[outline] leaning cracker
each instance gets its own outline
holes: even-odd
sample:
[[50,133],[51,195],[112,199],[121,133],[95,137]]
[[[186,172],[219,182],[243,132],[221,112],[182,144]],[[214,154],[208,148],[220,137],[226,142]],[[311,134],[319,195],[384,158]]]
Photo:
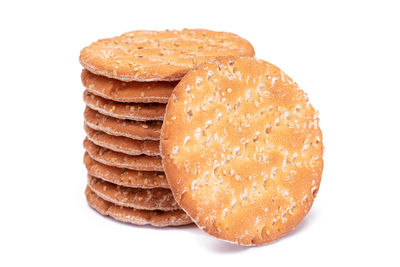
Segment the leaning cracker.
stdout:
[[159,146],[160,142],[159,141],[143,140],[133,140],[133,139],[121,136],[115,136],[104,133],[104,132],[91,129],[88,125],[84,124],[84,128],[88,139],[97,145],[103,147],[107,148],[114,151],[119,152],[130,155],[139,155],[143,154],[151,156],[160,156]]
[[275,66],[261,60],[246,58],[225,58],[212,63],[205,64],[185,76],[175,89],[169,101],[162,131],[161,150],[165,172],[175,198],[180,206],[191,216],[199,227],[210,234],[224,240],[244,245],[255,245],[269,242],[277,239],[294,228],[309,211],[319,188],[323,166],[323,152],[322,137],[318,122],[317,113],[310,104],[306,95],[288,76]]
[[97,195],[88,187],[86,187],[85,194],[88,202],[91,207],[101,214],[105,216],[109,216],[119,221],[127,223],[131,223],[137,225],[150,225],[158,227],[173,226],[177,226],[191,224],[192,222],[189,216],[185,212],[181,210],[165,211],[160,211],[156,210],[152,211],[148,210],[140,210],[132,208],[122,207],[114,204],[103,199]]
[[160,140],[160,133],[162,122],[160,121],[154,121],[142,122],[127,120],[123,120],[103,115],[96,111],[86,107],[84,114],[84,118],[85,122],[90,128],[101,131],[111,135],[122,136],[138,140]]
[[88,175],[88,185],[92,191],[105,200],[120,206],[146,210],[160,210],[167,211],[180,209],[173,197],[171,190],[162,188],[147,189],[137,188],[132,188],[120,186],[111,183]]
[[113,151],[106,148],[101,147],[95,144],[86,138],[84,141],[84,147],[88,153],[90,157],[97,161],[106,165],[112,166],[120,168],[125,168],[133,170],[144,171],[163,171],[160,157],[153,157],[144,155],[134,156],[129,155]]
[[217,32],[200,29],[186,29],[179,31],[175,30],[171,31],[135,31],[129,32],[117,37],[99,40],[84,48],[81,52],[80,57],[80,61],[83,67],[93,73],[104,76],[124,81],[172,81],[179,80],[190,70],[202,63],[219,56],[254,56],[254,50],[251,44],[246,40],[234,34],[225,32]]
[[113,117],[119,119],[123,119],[139,121],[160,120],[162,121],[164,117],[166,105],[157,103],[122,103],[109,100],[103,98],[95,95],[91,93],[86,90],[83,97],[85,102],[87,106],[94,110],[95,110],[104,115]]
[[115,184],[127,187],[140,188],[169,188],[169,185],[163,172],[151,171],[137,171],[124,168],[113,167],[111,166],[105,165],[91,158],[87,152],[85,152],[84,159],[84,163],[86,167],[89,174],[93,176],[109,182]]
[[82,70],[81,79],[83,84],[88,91],[103,98],[120,102],[143,103],[167,103],[170,96],[177,82],[123,82],[115,79],[111,79],[103,76],[94,74],[84,69]]

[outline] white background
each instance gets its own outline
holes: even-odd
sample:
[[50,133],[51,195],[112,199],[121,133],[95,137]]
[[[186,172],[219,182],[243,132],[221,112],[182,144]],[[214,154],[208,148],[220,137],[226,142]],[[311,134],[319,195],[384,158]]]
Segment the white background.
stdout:
[[[362,265],[399,266],[400,158],[400,76],[400,1],[232,1],[128,1],[124,3],[113,0],[108,2],[2,1],[0,5],[0,90],[1,94],[0,169],[1,186],[0,266],[130,266],[207,265],[240,266],[313,266]],[[325,146],[325,166],[320,191],[311,212],[295,231],[273,244],[252,248],[241,247],[217,240],[194,227],[160,229],[127,225],[102,217],[88,207],[84,195],[86,175],[83,163],[83,87],[80,81],[79,51],[96,39],[115,36],[135,29],[180,29],[184,27],[228,31],[241,35],[254,45],[257,57],[277,65],[296,80],[309,95],[312,103],[319,111]]]

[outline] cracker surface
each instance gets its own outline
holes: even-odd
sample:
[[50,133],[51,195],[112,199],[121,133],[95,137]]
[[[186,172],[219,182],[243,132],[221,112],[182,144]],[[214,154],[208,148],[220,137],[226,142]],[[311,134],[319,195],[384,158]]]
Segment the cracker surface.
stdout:
[[199,227],[208,233],[224,240],[244,245],[257,245],[273,241],[292,230],[307,214],[319,189],[323,166],[323,153],[322,136],[316,111],[311,105],[307,96],[292,79],[277,67],[265,61],[248,58],[231,57],[219,59],[211,63],[207,63],[188,73],[176,87],[169,101],[161,135],[161,151],[164,169],[176,201],[192,218]]
[[129,32],[117,37],[99,40],[84,48],[80,54],[80,62],[84,68],[95,74],[124,81],[174,81],[179,80],[190,70],[202,63],[219,56],[254,56],[254,50],[251,44],[246,40],[234,34],[225,32],[218,32],[200,29],[183,29],[185,30],[147,31],[135,31]]

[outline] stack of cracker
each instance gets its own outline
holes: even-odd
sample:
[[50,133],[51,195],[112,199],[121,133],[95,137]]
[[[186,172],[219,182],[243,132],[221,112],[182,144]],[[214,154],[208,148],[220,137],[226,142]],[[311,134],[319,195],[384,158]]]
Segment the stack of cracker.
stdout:
[[250,43],[236,35],[229,33],[204,30],[185,30],[179,31],[134,31],[112,38],[100,40],[83,49],[80,55],[80,61],[84,69],[81,76],[85,89],[84,96],[86,107],[84,114],[84,126],[87,136],[84,142],[85,153],[84,160],[88,173],[88,184],[86,190],[86,195],[89,205],[100,213],[120,221],[141,225],[149,224],[155,226],[182,225],[192,223],[191,219],[180,207],[174,199],[165,175],[160,154],[160,135],[167,104],[174,88],[186,73],[201,64],[219,57],[231,56],[254,57],[254,50]]

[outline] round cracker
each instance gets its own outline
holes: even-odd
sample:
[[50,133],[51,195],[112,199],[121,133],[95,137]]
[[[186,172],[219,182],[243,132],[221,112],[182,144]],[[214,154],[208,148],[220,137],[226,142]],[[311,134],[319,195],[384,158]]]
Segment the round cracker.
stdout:
[[140,210],[132,208],[122,207],[114,204],[103,199],[97,195],[87,186],[85,192],[86,197],[89,205],[94,209],[101,214],[105,216],[109,216],[117,220],[122,222],[129,223],[137,225],[150,225],[158,227],[173,226],[177,226],[191,224],[192,222],[189,216],[182,210],[165,211],[153,210]]
[[135,31],[129,32],[117,37],[99,40],[84,48],[81,52],[80,57],[80,61],[83,67],[93,73],[104,76],[124,81],[174,81],[179,80],[190,70],[202,63],[219,56],[254,56],[254,50],[251,44],[246,40],[234,34],[225,32],[218,32],[200,29],[186,29],[179,31],[175,30],[171,31]]
[[144,171],[163,171],[163,169],[161,161],[161,157],[155,157],[143,155],[133,156],[113,151],[95,144],[86,138],[84,141],[83,145],[90,157],[97,161],[106,165],[121,168],[125,168],[133,170]]
[[160,152],[159,147],[160,143],[159,141],[143,140],[135,140],[126,137],[109,135],[101,131],[98,131],[90,128],[88,125],[84,124],[84,128],[88,139],[97,145],[103,147],[107,148],[114,151],[119,152],[130,155],[139,155],[144,154],[150,156],[160,156]]
[[88,185],[92,191],[105,200],[120,206],[146,210],[160,210],[167,211],[180,209],[173,197],[171,190],[162,188],[145,189],[141,188],[132,188],[120,186],[111,183],[95,177],[88,175]]
[[149,171],[137,171],[124,168],[113,167],[111,166],[105,165],[91,158],[87,152],[85,152],[84,157],[84,163],[86,167],[89,174],[95,177],[97,177],[108,182],[126,187],[141,188],[169,188],[169,185],[163,172]]
[[256,245],[266,243],[277,239],[294,228],[308,212],[319,189],[323,166],[323,152],[322,137],[316,112],[310,104],[306,95],[288,76],[275,66],[261,60],[246,58],[225,58],[212,63],[205,64],[185,76],[175,89],[168,104],[162,132],[161,149],[164,169],[175,198],[180,206],[190,215],[201,229],[218,238],[243,245]]
[[156,121],[140,122],[136,121],[126,120],[117,119],[112,117],[106,116],[96,111],[86,107],[84,114],[84,118],[85,122],[90,128],[104,132],[111,135],[128,137],[137,140],[159,140],[162,123],[161,121]]
[[123,119],[139,121],[159,120],[162,121],[164,117],[166,105],[157,103],[147,103],[143,104],[139,103],[122,103],[109,100],[103,98],[95,95],[91,93],[86,90],[83,96],[85,102],[87,106],[94,110],[95,110],[104,115],[110,116],[119,119]]

